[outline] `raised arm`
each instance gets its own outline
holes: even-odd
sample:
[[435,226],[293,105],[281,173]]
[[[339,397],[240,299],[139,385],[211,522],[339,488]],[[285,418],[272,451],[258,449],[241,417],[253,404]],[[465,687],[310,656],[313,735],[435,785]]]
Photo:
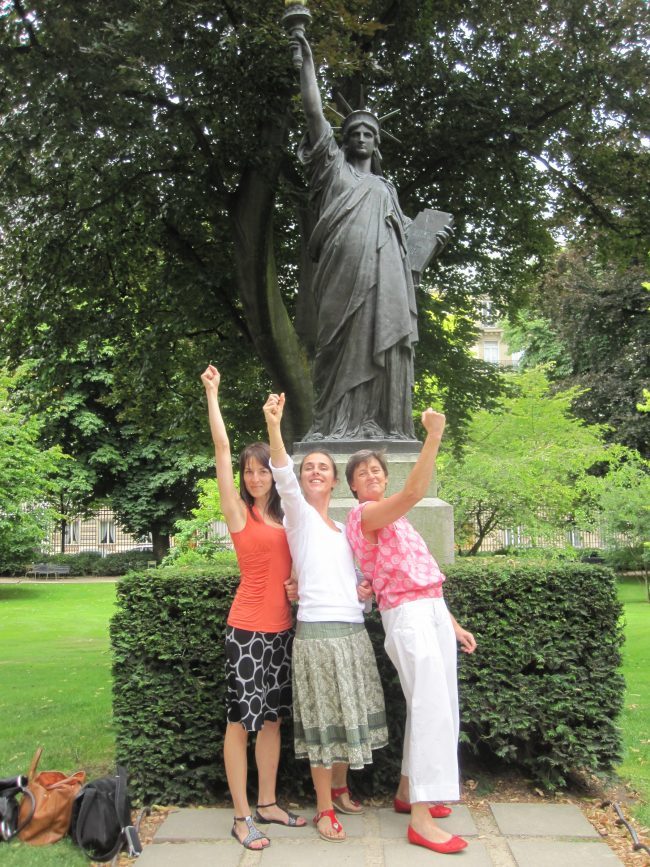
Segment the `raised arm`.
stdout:
[[271,456],[271,464],[275,467],[281,468],[288,465],[288,457],[281,434],[281,422],[285,400],[285,396],[283,392],[279,395],[275,394],[270,394],[263,408],[265,418],[267,426]]
[[364,532],[373,532],[393,522],[404,515],[425,496],[434,470],[437,456],[445,425],[445,416],[428,408],[422,415],[422,423],[426,431],[426,437],[420,454],[401,491],[377,502],[373,501],[367,503],[362,510],[362,528]]
[[301,94],[304,113],[306,118],[309,141],[312,147],[324,133],[327,127],[327,122],[323,113],[322,103],[317,81],[313,57],[309,43],[304,34],[297,32],[292,36],[291,45],[299,44],[302,54],[302,64],[300,76]]
[[286,451],[281,433],[281,422],[283,410],[285,403],[285,394],[270,394],[263,408],[267,425],[271,456],[271,467],[278,492],[281,498],[287,531],[300,525],[312,508],[306,502],[303,496],[293,468],[293,464]]
[[219,489],[222,509],[229,531],[236,532],[243,530],[246,522],[246,508],[236,488],[233,475],[230,445],[227,433],[220,409],[218,397],[218,393],[220,382],[220,372],[212,365],[208,365],[201,378],[205,388],[208,407],[210,428],[215,449],[215,458],[217,481]]

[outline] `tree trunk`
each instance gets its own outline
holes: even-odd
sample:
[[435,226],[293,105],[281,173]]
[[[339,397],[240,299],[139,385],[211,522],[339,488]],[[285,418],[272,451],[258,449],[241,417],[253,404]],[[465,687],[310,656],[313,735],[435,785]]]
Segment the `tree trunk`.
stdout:
[[484,523],[481,522],[480,515],[476,515],[475,523],[478,529],[478,534],[474,543],[468,551],[468,556],[476,555],[480,549],[485,538],[493,528],[496,522],[496,515],[493,511]]
[[153,552],[153,557],[159,564],[169,551],[170,545],[170,537],[168,533],[160,532],[153,528],[151,532]]
[[282,147],[286,132],[286,121],[281,127],[267,128],[264,133],[264,150],[276,155],[266,162],[264,173],[254,167],[247,169],[230,204],[230,214],[235,242],[234,251],[238,286],[253,344],[273,382],[273,387],[287,395],[287,404],[283,421],[283,434],[288,448],[307,431],[311,423],[313,396],[310,371],[307,357],[290,320],[279,289],[273,242],[273,215],[279,172],[283,156]]

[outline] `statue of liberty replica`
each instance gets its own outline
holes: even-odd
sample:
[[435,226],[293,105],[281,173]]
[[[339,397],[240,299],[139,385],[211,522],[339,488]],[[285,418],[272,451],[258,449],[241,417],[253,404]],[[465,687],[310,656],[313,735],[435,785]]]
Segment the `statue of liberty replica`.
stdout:
[[413,223],[403,214],[394,186],[381,173],[379,145],[383,134],[381,119],[365,108],[353,110],[346,104],[347,116],[342,115],[341,146],[336,141],[332,127],[324,115],[311,49],[301,27],[291,30],[295,65],[300,67],[301,94],[307,129],[297,153],[307,175],[316,224],[308,245],[314,263],[312,289],[316,312],[316,343],[314,363],[314,423],[303,441],[405,441],[416,444],[412,415],[412,391],[414,379],[414,345],[418,338],[415,287],[419,274],[434,255],[440,254],[452,233],[450,215],[430,210],[423,211]]

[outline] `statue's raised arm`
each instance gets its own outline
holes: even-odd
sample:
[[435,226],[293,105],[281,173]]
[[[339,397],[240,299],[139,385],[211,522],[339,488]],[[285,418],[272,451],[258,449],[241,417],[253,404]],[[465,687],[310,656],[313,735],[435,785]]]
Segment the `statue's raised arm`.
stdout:
[[308,41],[303,32],[294,31],[290,44],[294,53],[298,45],[301,52],[302,62],[300,69],[300,81],[302,102],[306,120],[308,136],[312,144],[318,141],[327,129],[327,122],[324,116],[320,92],[318,86],[312,52]]

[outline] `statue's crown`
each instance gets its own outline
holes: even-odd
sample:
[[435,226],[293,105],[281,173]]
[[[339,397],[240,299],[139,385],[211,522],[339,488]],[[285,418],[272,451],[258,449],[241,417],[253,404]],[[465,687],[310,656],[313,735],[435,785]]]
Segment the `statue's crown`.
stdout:
[[382,135],[391,140],[401,144],[397,138],[381,127],[382,122],[398,113],[400,109],[396,109],[380,117],[368,109],[365,105],[365,98],[361,90],[360,104],[359,108],[353,109],[341,94],[337,92],[337,102],[348,112],[345,116],[335,107],[330,105],[331,110],[343,121],[340,129],[344,138],[351,129],[360,124],[365,124],[375,131],[379,139]]

